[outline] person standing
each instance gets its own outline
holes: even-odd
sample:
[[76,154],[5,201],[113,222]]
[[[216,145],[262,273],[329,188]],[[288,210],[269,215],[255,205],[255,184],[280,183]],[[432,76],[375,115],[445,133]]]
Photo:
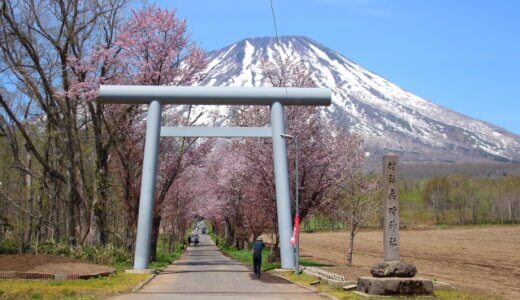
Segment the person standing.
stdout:
[[259,279],[261,275],[262,254],[262,251],[265,246],[262,238],[258,237],[254,243],[253,246],[253,257],[254,273]]

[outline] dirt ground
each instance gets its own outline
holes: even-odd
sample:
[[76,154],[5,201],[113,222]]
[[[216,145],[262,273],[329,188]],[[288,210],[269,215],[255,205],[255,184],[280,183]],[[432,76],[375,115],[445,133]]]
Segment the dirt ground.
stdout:
[[[401,260],[413,263],[418,267],[418,276],[445,282],[459,289],[490,295],[500,296],[507,299],[520,299],[520,226],[499,226],[495,227],[444,229],[414,231],[410,230],[402,231],[400,235],[401,249]],[[344,274],[349,281],[360,276],[370,275],[369,269],[374,263],[382,261],[383,256],[382,231],[367,231],[358,233],[355,239],[353,262],[353,268],[346,268],[347,232],[305,233],[300,235],[301,257],[329,264],[332,267],[323,268],[334,272]]]
[[113,270],[113,268],[106,266],[87,263],[68,257],[48,255],[0,255],[0,271],[32,272],[37,273],[62,274],[72,275],[76,274],[80,275],[109,272]]

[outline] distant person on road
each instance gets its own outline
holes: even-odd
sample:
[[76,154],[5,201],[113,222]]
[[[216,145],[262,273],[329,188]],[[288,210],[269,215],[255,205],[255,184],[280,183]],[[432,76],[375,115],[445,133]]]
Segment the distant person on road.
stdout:
[[253,247],[253,255],[254,273],[259,279],[261,275],[262,254],[262,250],[265,246],[262,238],[258,237],[256,241],[254,242]]

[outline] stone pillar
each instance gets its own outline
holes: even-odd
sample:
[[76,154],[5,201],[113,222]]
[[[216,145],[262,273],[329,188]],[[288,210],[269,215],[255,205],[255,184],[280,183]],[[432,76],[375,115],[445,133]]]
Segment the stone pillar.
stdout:
[[399,215],[397,185],[397,176],[398,158],[396,154],[389,153],[383,157],[383,176],[382,180],[383,186],[383,212],[384,222],[383,226],[384,232],[384,262],[393,261],[400,261],[399,221]]
[[372,277],[359,277],[355,293],[363,295],[380,295],[384,296],[395,295],[404,295],[408,296],[415,295],[433,295],[433,282],[428,279],[413,277],[417,274],[417,269],[413,264],[400,261],[399,215],[397,178],[398,176],[398,158],[396,154],[389,153],[383,157],[382,187],[383,197],[382,201],[384,222],[383,226],[384,234],[384,262],[374,264],[371,269]]

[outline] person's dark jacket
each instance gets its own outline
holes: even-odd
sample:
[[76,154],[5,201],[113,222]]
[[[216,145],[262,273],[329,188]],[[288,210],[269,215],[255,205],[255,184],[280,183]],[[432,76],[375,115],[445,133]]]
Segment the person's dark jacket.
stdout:
[[262,240],[256,240],[253,245],[253,257],[256,258],[260,258],[261,260],[261,256],[262,250],[265,246]]

